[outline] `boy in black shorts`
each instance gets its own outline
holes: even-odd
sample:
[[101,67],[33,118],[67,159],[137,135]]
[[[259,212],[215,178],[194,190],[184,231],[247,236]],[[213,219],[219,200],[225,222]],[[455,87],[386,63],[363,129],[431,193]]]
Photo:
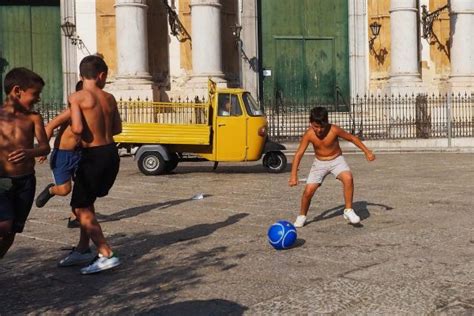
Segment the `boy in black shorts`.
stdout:
[[115,98],[110,94],[102,90],[106,82],[108,68],[103,59],[94,55],[84,57],[80,64],[80,72],[83,82],[83,90],[76,92],[69,96],[69,102],[71,106],[71,131],[81,138],[82,153],[74,182],[71,204],[80,223],[81,230],[79,243],[68,256],[59,262],[59,266],[67,266],[84,263],[90,258],[91,252],[89,246],[90,238],[97,247],[98,255],[89,265],[81,269],[81,274],[90,274],[110,269],[119,265],[120,261],[105,240],[101,227],[97,221],[95,213],[94,203],[97,198],[106,196],[114,183],[119,170],[120,159],[112,136],[121,133],[122,126]]
[[[34,158],[48,154],[50,150],[43,124],[42,116],[33,110],[33,105],[39,101],[44,82],[40,76],[25,68],[14,68],[5,76],[4,87],[7,97],[0,110],[0,260],[5,255],[13,243],[16,233],[22,233],[32,205],[35,193],[36,181],[34,168],[35,162]],[[37,146],[33,146],[35,136],[37,140]]]

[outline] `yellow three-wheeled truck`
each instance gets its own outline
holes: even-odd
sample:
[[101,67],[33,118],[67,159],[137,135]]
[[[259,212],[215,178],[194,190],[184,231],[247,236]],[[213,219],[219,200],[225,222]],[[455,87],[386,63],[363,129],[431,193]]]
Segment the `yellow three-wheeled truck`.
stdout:
[[175,169],[180,161],[215,161],[214,169],[221,162],[257,161],[263,156],[263,164],[269,172],[278,173],[286,169],[287,159],[282,151],[286,148],[280,144],[270,141],[267,135],[267,121],[262,108],[252,97],[250,93],[241,89],[217,89],[214,83],[209,79],[209,100],[205,103],[166,102],[150,102],[132,101],[119,103],[119,109],[123,123],[122,133],[113,137],[120,148],[125,148],[134,155],[141,172],[146,175],[157,175],[169,172]]

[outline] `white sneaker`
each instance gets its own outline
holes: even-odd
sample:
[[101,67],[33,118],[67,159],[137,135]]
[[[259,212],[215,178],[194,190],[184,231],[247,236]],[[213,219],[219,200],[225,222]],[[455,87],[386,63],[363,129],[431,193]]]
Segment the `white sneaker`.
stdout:
[[304,215],[301,215],[297,216],[295,223],[294,221],[294,225],[296,228],[300,228],[304,226],[306,221],[306,218],[308,218]]
[[90,262],[94,257],[94,254],[92,253],[90,248],[83,252],[82,253],[76,250],[75,246],[68,256],[59,261],[58,266],[61,267],[66,267],[76,265],[78,265]]
[[360,217],[355,213],[353,209],[345,209],[344,212],[343,216],[346,220],[350,221],[351,224],[356,224],[360,222]]
[[89,274],[96,273],[113,268],[121,264],[121,263],[118,257],[117,257],[113,254],[109,257],[103,256],[103,255],[99,253],[95,260],[88,265],[88,266],[83,268],[80,270],[81,274]]

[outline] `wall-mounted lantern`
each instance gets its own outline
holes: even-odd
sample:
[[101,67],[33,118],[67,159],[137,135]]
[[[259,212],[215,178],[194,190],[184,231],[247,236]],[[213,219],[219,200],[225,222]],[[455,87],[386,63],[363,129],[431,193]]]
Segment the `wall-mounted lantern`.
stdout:
[[66,22],[61,25],[61,29],[64,35],[71,40],[71,43],[76,46],[80,49],[84,49],[87,51],[88,55],[91,55],[90,51],[89,51],[84,43],[76,33],[76,26],[75,24],[71,22],[66,18]]

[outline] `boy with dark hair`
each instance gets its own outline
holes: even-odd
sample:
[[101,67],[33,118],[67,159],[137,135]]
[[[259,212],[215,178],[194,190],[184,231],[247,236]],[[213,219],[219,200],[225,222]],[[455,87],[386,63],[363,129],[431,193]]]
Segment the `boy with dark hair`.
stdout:
[[81,141],[82,153],[74,182],[71,204],[80,223],[80,239],[78,244],[68,256],[59,262],[59,266],[68,266],[88,262],[91,252],[89,246],[90,238],[97,247],[98,255],[89,265],[81,269],[82,274],[95,273],[116,267],[120,264],[119,258],[115,256],[105,239],[100,226],[96,218],[94,203],[96,199],[107,195],[115,180],[119,170],[120,159],[112,136],[121,133],[122,126],[115,98],[110,94],[103,91],[106,82],[108,69],[103,59],[97,56],[92,55],[84,58],[80,64],[80,72],[83,82],[83,90],[74,93],[69,96],[69,102],[71,106],[71,126],[72,132],[79,136]]
[[[45,128],[48,140],[52,137],[54,130],[59,127],[58,133],[55,139],[54,146],[50,158],[50,164],[53,175],[54,182],[47,185],[44,190],[40,193],[36,199],[36,207],[42,208],[54,195],[66,196],[71,192],[72,186],[72,179],[77,168],[81,157],[80,146],[80,137],[74,134],[71,129],[70,124],[71,112],[69,107],[48,123]],[[73,211],[71,216],[68,218],[67,228],[75,228],[79,227],[79,223]],[[76,91],[82,90],[82,81],[78,81],[76,85]],[[42,162],[46,160],[46,155],[38,160]]]
[[304,192],[301,199],[301,205],[300,212],[294,224],[295,227],[303,227],[306,221],[306,216],[313,196],[316,191],[322,184],[327,174],[332,173],[336,178],[342,182],[343,186],[345,205],[343,217],[352,224],[360,223],[360,219],[352,208],[354,184],[352,174],[348,165],[342,155],[342,151],[339,144],[339,137],[351,142],[363,151],[368,161],[374,161],[375,155],[361,142],[359,138],[346,132],[336,125],[328,123],[328,111],[323,107],[314,107],[310,113],[310,126],[303,136],[293,161],[289,185],[295,187],[298,183],[297,173],[300,162],[309,144],[312,143],[315,153],[315,159],[308,176]]
[[[0,260],[5,255],[13,243],[16,233],[22,233],[32,205],[35,193],[36,181],[34,168],[35,164],[35,157],[47,155],[50,150],[41,115],[33,111],[34,104],[40,101],[40,96],[44,83],[41,77],[35,73],[25,68],[15,68],[5,75],[4,88],[7,97],[0,110]],[[37,140],[37,146],[33,146],[35,136]]]

